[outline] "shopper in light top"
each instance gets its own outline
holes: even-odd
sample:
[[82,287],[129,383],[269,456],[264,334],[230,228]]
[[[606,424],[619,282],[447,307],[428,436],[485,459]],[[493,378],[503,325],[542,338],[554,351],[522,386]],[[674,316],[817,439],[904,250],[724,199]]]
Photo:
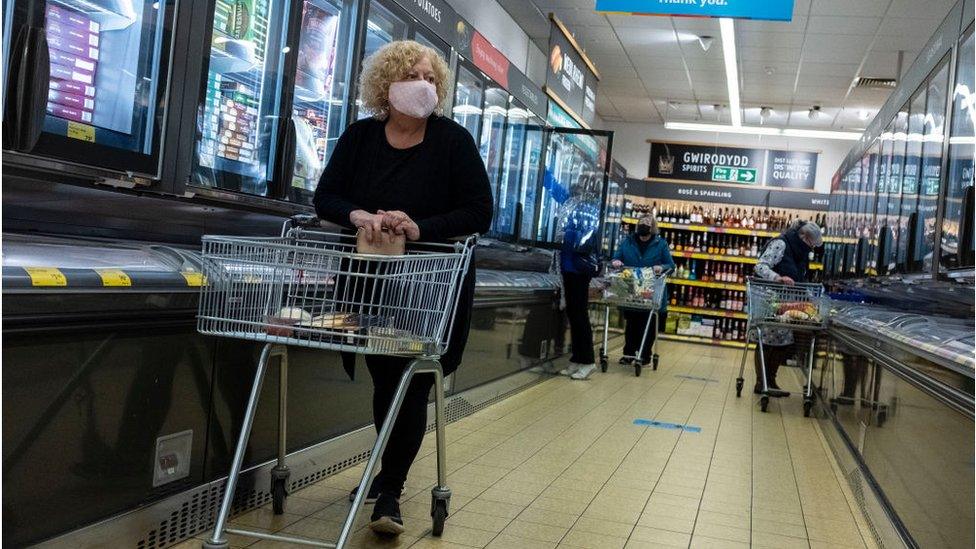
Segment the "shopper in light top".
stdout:
[[[793,223],[780,237],[770,240],[760,255],[755,270],[755,276],[764,280],[786,284],[805,283],[814,249],[822,245],[822,231],[816,223],[802,221]],[[768,329],[763,331],[764,356],[766,364],[768,395],[775,397],[789,397],[789,392],[783,390],[777,385],[776,376],[779,367],[795,354],[795,347],[792,331],[784,329]],[[762,371],[758,351],[754,355],[756,378],[754,393],[760,394],[763,388],[761,379]]]
[[[640,219],[634,234],[622,240],[614,254],[612,264],[614,268],[628,267],[633,268],[652,268],[657,274],[675,267],[667,242],[659,233],[656,217],[648,215]],[[625,341],[623,352],[624,356],[634,356],[640,346],[648,321],[649,311],[624,309],[623,313],[626,320]],[[663,331],[666,322],[668,298],[666,292],[661,301],[661,305],[658,315],[658,330]],[[643,363],[648,363],[655,336],[653,329],[648,334],[641,359]],[[620,364],[629,364],[631,359],[621,357]]]

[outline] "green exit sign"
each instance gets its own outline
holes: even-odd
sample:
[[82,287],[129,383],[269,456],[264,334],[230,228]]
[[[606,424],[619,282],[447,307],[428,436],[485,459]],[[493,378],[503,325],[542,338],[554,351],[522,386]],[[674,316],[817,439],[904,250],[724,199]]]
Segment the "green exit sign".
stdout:
[[741,168],[725,166],[713,166],[712,173],[712,180],[715,181],[743,183],[757,183],[757,169],[751,168]]

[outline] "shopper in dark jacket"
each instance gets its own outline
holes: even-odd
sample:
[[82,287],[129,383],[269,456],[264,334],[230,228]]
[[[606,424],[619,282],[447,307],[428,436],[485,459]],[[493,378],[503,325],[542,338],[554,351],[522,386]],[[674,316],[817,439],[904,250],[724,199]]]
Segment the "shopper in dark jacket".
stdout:
[[[410,241],[439,241],[489,230],[493,205],[488,177],[476,144],[466,129],[452,120],[435,113],[446,97],[450,77],[446,63],[435,50],[412,41],[399,41],[386,45],[367,60],[360,80],[361,105],[374,116],[352,124],[340,138],[317,187],[314,202],[319,217],[364,233],[368,239],[380,239],[384,230],[403,235]],[[412,381],[382,459],[381,470],[370,488],[367,500],[377,500],[370,527],[380,534],[400,534],[403,530],[398,501],[410,467],[419,450],[427,423],[427,408],[433,376],[421,375]],[[396,387],[410,360],[402,357],[368,356],[365,362],[374,384],[373,419],[378,430],[387,416]],[[440,360],[446,376],[459,366],[468,334],[474,291],[474,261],[462,287],[447,353]]]
[[[675,265],[667,242],[659,233],[656,219],[652,216],[646,216],[639,221],[634,233],[621,241],[613,257],[612,266],[616,268],[626,267],[635,268],[652,268],[657,273],[673,269]],[[649,312],[644,310],[622,309],[626,322],[625,343],[620,364],[630,364],[639,349],[646,330],[648,330]],[[666,322],[668,298],[666,289],[658,312],[658,330],[663,331]],[[655,331],[649,330],[641,358],[642,364],[649,361],[651,349],[655,339]]]
[[586,380],[596,370],[592,328],[589,317],[589,288],[591,280],[600,270],[598,252],[600,243],[599,226],[599,207],[586,192],[591,182],[582,176],[577,183],[576,195],[562,203],[563,235],[560,256],[560,268],[562,277],[566,316],[569,320],[572,352],[569,365],[559,373],[577,380]]
[[[811,222],[802,222],[768,243],[760,255],[755,270],[755,275],[763,280],[790,285],[807,282],[809,263],[814,249],[822,245],[822,233],[819,226]],[[775,380],[779,367],[787,362],[795,353],[794,337],[790,330],[780,329],[768,329],[763,332],[763,354],[766,364],[766,380],[768,388],[767,395],[774,397],[788,397],[790,393],[781,389]],[[754,390],[756,394],[762,393],[762,369],[758,351],[754,355],[754,363],[757,381]]]

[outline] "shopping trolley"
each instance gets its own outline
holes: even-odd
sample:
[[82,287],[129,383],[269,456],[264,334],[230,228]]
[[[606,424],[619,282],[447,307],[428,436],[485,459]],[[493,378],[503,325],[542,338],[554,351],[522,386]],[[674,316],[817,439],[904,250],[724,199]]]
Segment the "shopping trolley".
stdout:
[[[798,283],[793,285],[750,279],[747,283],[747,321],[746,340],[748,344],[751,334],[757,342],[756,351],[759,355],[763,389],[760,399],[760,406],[763,413],[767,410],[769,399],[765,360],[762,337],[764,330],[782,329],[810,334],[810,348],[807,357],[807,372],[803,400],[804,417],[808,417],[813,404],[812,375],[817,334],[825,329],[828,317],[829,298],[825,294],[822,284]],[[736,381],[736,396],[741,397],[744,380],[744,370],[749,348],[746,344],[742,356],[739,375]]]
[[[228,548],[225,533],[322,547],[341,548],[346,545],[412,378],[420,373],[434,375],[437,461],[437,483],[432,491],[431,512],[434,536],[442,533],[452,491],[446,486],[443,372],[438,358],[446,351],[463,280],[469,266],[476,239],[475,235],[455,244],[416,244],[401,256],[358,254],[355,236],[329,233],[307,227],[321,227],[317,219],[298,215],[285,223],[280,237],[204,236],[202,260],[205,279],[200,299],[198,326],[199,333],[263,343],[226,487],[212,535],[203,545],[207,549]],[[279,432],[277,462],[271,472],[271,491],[274,513],[282,514],[289,489],[286,456],[287,346],[295,346],[372,355],[393,355],[414,358],[403,374],[387,416],[377,436],[352,505],[335,544],[226,527],[269,359],[280,356]]]
[[626,268],[618,272],[608,273],[604,280],[603,298],[601,301],[604,305],[603,338],[600,353],[601,371],[606,372],[608,368],[609,315],[611,306],[615,306],[621,309],[641,310],[649,312],[648,318],[639,348],[634,356],[626,355],[622,358],[632,358],[636,377],[641,375],[643,365],[642,358],[648,334],[653,326],[654,336],[652,347],[652,367],[656,372],[660,358],[656,352],[659,316],[661,301],[665,292],[666,279],[671,270],[655,273],[653,268],[647,268]]

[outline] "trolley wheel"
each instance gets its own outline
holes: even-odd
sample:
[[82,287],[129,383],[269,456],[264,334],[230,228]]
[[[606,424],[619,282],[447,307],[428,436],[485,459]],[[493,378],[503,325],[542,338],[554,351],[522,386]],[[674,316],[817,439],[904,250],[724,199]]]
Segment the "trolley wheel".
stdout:
[[641,361],[639,360],[635,360],[633,364],[634,364],[635,375],[636,377],[640,377],[642,370],[643,365]]
[[442,535],[446,519],[448,515],[448,504],[447,500],[435,498],[432,502],[431,517],[432,515],[432,535],[438,537]]
[[760,399],[760,408],[762,412],[766,412],[768,407],[769,401],[769,396],[765,395],[763,395]]
[[804,400],[803,405],[804,418],[805,417],[810,417],[811,409],[812,409],[813,401],[811,400]]
[[654,354],[652,358],[652,367],[654,371],[657,371],[659,362],[659,356],[658,354]]
[[742,378],[738,378],[737,377],[735,387],[736,385],[736,397],[739,398],[741,397],[741,394],[744,383],[744,379]]
[[273,510],[275,515],[281,515],[284,513],[285,501],[287,496],[286,483],[286,479],[283,478],[279,479],[274,479],[272,482],[272,494]]
[[832,413],[836,414],[836,413],[838,409],[838,404],[835,402],[831,402],[830,405],[830,409]]
[[600,362],[601,372],[606,373],[608,369],[608,358],[605,356],[601,356],[600,358]]
[[887,413],[888,415],[887,407],[883,407],[877,411],[876,419],[877,427],[883,427],[883,426],[887,419]]

